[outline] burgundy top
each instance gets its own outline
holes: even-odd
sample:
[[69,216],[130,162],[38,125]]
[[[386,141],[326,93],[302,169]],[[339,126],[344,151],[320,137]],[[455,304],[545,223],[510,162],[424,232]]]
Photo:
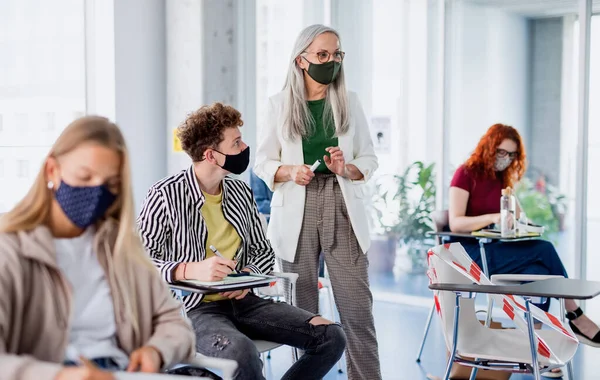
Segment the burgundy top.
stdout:
[[478,216],[486,214],[500,213],[500,201],[502,188],[502,182],[499,178],[493,179],[486,179],[476,178],[461,165],[455,172],[450,186],[452,186],[466,190],[469,194],[465,216]]

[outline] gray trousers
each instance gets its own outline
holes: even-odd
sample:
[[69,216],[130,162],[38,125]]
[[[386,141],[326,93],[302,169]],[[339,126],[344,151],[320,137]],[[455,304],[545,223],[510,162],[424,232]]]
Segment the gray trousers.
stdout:
[[300,274],[297,284],[297,306],[313,313],[318,313],[318,288],[319,254],[323,252],[332,285],[335,301],[347,339],[346,357],[348,380],[362,379],[375,380],[381,378],[377,341],[372,311],[373,299],[369,286],[367,257],[362,251],[354,234],[347,212],[343,196],[335,175],[317,174],[306,188],[306,198],[303,221],[294,262],[281,261],[284,272],[292,272]]

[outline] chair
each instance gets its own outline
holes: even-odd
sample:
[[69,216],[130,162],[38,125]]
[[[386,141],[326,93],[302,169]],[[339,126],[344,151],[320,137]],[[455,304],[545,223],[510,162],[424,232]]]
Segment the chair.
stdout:
[[[434,232],[441,232],[448,228],[449,224],[449,214],[448,210],[440,210],[432,212],[430,216],[435,227]],[[429,331],[435,310],[435,304],[433,304],[428,315],[426,324],[425,329],[416,360],[418,364],[421,360],[421,358]],[[437,236],[437,241],[439,245],[443,244],[443,239],[441,236]]]
[[[483,265],[483,273],[490,278],[491,282],[498,285],[505,284],[511,284],[542,280],[554,277],[562,277],[560,276],[539,275],[527,274],[495,274],[490,277],[487,264],[487,256],[483,246],[486,242],[480,243],[481,248],[480,251]],[[449,210],[439,210],[431,213],[431,218],[435,227],[435,232],[449,231]],[[430,310],[416,360],[416,362],[420,362],[435,310],[435,304],[433,304]],[[492,315],[493,304],[493,300],[488,303],[486,322],[488,326]],[[440,245],[445,242],[442,236],[438,236],[437,239]],[[561,300],[561,315],[564,315],[564,300]]]
[[[286,300],[287,303],[292,304],[295,298],[296,290],[296,285],[298,274],[294,273],[285,273],[275,272],[270,274],[277,277],[282,282],[287,284],[283,285],[289,290],[289,294],[291,294],[290,300]],[[253,340],[254,343],[260,355],[263,362],[263,373],[265,370],[266,354],[271,352],[270,351],[283,345],[279,343],[262,340]],[[182,298],[190,293],[190,292],[171,284],[170,287],[174,293],[176,298],[181,302],[181,311],[183,316],[187,317],[187,313],[183,304]],[[258,296],[269,297],[277,297],[279,291],[267,290],[263,290],[266,288],[260,288],[256,289]],[[292,351],[294,361],[298,360],[298,354],[294,347]],[[265,289],[278,288],[279,280],[274,286]],[[237,362],[236,366],[233,370],[237,369]],[[198,352],[197,355],[201,355]]]
[[[221,371],[223,380],[232,380],[237,369],[238,365],[236,361],[228,359],[216,358],[206,356],[196,352],[196,357],[186,363],[182,363],[182,365],[190,365],[196,367],[215,369]],[[174,377],[174,375],[170,375],[173,376],[173,380],[182,378],[180,376]],[[164,380],[168,380],[166,377]]]
[[[566,365],[572,374],[571,361],[579,344],[568,324],[517,297],[498,295],[491,295],[495,302],[503,304],[503,309],[508,317],[515,322],[517,329],[491,329],[480,323],[475,314],[474,298],[462,298],[460,294],[448,291],[435,291],[434,301],[442,321],[442,326],[447,347],[451,354],[444,378],[448,380],[454,361],[471,367],[514,372],[534,372],[533,363],[539,363],[540,373]],[[429,252],[429,276],[432,283],[447,283],[493,285],[466,253],[460,244],[456,243],[436,247]],[[552,329],[533,330],[532,317],[545,324]],[[526,323],[523,314],[530,320]],[[474,379],[476,372],[470,377]]]

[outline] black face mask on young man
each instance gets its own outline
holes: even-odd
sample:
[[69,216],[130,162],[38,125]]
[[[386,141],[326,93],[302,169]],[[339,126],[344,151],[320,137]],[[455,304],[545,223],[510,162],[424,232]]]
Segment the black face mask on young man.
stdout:
[[243,173],[247,168],[249,164],[250,158],[250,147],[248,147],[238,154],[232,155],[223,153],[219,151],[213,150],[225,156],[225,161],[221,168],[234,174],[238,175]]

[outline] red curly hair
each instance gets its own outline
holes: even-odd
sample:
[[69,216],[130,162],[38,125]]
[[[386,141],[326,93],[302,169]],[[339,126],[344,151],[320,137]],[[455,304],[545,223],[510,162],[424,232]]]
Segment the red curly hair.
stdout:
[[[465,169],[477,178],[494,179],[500,174],[503,187],[511,187],[523,177],[526,169],[526,157],[525,148],[520,135],[515,128],[502,124],[494,124],[489,128],[485,134],[480,140],[476,148],[464,165]],[[507,169],[500,173],[497,173],[494,167],[496,162],[497,150],[499,146],[505,139],[509,139],[515,142],[517,146],[517,154]]]

